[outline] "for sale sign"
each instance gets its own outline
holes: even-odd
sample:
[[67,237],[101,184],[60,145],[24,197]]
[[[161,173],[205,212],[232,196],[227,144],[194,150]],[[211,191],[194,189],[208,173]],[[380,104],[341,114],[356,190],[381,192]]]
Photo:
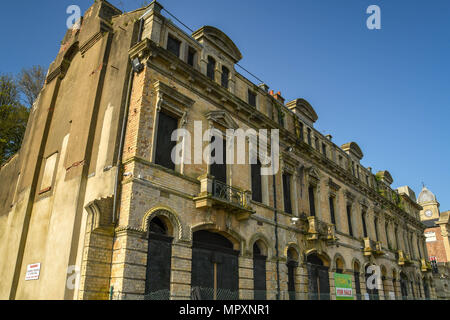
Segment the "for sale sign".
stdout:
[[41,265],[40,263],[34,263],[36,264],[31,264],[27,266],[27,271],[25,279],[25,281],[34,280],[38,280],[40,275],[40,271]]
[[344,274],[334,273],[335,284],[336,294],[336,299],[339,300],[353,300],[352,278],[352,277],[353,276]]

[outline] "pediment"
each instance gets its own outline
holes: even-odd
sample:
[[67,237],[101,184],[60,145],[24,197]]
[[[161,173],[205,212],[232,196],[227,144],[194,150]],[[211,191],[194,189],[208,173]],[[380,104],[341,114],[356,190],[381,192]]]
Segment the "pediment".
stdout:
[[318,120],[318,116],[317,114],[311,105],[304,99],[296,99],[296,100],[289,102],[286,106],[295,113],[306,118],[309,122],[314,123]]
[[221,110],[219,111],[211,111],[205,114],[205,117],[209,120],[227,129],[232,129],[237,130],[239,127],[232,117],[230,115],[228,112]]
[[214,27],[210,26],[205,26],[197,30],[192,35],[196,40],[200,42],[205,39],[206,39],[220,49],[225,53],[236,63],[242,59],[242,55],[240,51],[234,43],[225,33],[218,29]]

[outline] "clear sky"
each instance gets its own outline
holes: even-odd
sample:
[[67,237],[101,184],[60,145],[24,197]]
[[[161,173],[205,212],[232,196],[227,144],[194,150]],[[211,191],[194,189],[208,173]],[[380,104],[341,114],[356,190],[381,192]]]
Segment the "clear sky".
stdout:
[[[239,0],[218,1],[212,0],[160,0],[164,7],[195,30],[204,25],[213,25],[225,32],[239,47],[244,57],[241,64],[264,81],[275,91],[280,91],[288,101],[303,97],[312,104],[319,116],[316,126],[323,134],[332,134],[337,145],[352,141],[358,142],[364,153],[363,165],[372,167],[374,172],[389,169],[394,179],[393,187],[408,185],[419,195],[423,181],[436,195],[441,205],[441,211],[450,210],[450,142],[450,79],[450,0],[369,0],[293,0],[289,1]],[[65,32],[67,16],[66,9],[70,4],[78,4],[84,12],[94,0],[17,0],[2,1],[0,17],[0,72],[14,74],[24,67],[40,64],[47,68],[56,55]],[[366,9],[374,3],[381,8],[381,30],[368,30]],[[123,10],[132,10],[141,6],[142,0],[109,1]]]

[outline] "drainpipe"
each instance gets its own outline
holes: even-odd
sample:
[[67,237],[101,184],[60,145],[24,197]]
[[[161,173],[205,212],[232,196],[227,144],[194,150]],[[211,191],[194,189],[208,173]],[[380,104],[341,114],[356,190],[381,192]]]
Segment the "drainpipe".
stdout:
[[274,211],[275,233],[275,241],[276,261],[277,283],[277,291],[276,300],[280,300],[280,280],[279,259],[279,250],[278,229],[278,222],[277,201],[276,180],[275,168],[273,167],[274,159],[273,150],[272,152],[272,157],[273,179],[273,191],[274,207]]
[[[120,177],[122,165],[122,156],[125,142],[126,124],[128,120],[128,115],[129,111],[130,101],[132,86],[133,81],[135,72],[139,72],[131,65],[128,84],[127,89],[125,107],[125,111],[121,127],[121,132],[119,148],[117,160],[116,164],[117,170],[115,178],[114,195],[113,206],[112,219],[112,223],[114,226],[118,217],[118,204]],[[139,24],[139,29],[138,38],[136,44],[142,41],[142,37],[144,22],[145,15],[141,17]]]

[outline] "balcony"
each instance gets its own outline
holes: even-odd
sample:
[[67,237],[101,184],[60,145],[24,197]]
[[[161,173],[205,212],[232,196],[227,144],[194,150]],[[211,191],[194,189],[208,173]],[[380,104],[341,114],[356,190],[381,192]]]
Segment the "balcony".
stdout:
[[247,220],[254,212],[250,205],[251,192],[238,189],[216,180],[212,176],[204,175],[198,178],[201,184],[201,191],[199,195],[193,199],[198,209],[209,208],[223,208],[235,214],[238,221]]
[[376,241],[372,240],[369,238],[365,238],[363,239],[364,247],[364,256],[379,255],[383,255],[384,253],[383,249],[382,248],[382,244],[380,241]]
[[308,241],[319,240],[324,240],[331,244],[337,242],[336,231],[335,226],[324,222],[315,217],[308,217],[308,224],[307,239]]
[[409,255],[404,253],[403,250],[398,250],[397,254],[398,256],[398,261],[397,261],[400,266],[411,264],[412,262]]
[[425,259],[421,259],[420,262],[421,260],[421,271],[424,272],[431,271],[432,269],[430,262]]

